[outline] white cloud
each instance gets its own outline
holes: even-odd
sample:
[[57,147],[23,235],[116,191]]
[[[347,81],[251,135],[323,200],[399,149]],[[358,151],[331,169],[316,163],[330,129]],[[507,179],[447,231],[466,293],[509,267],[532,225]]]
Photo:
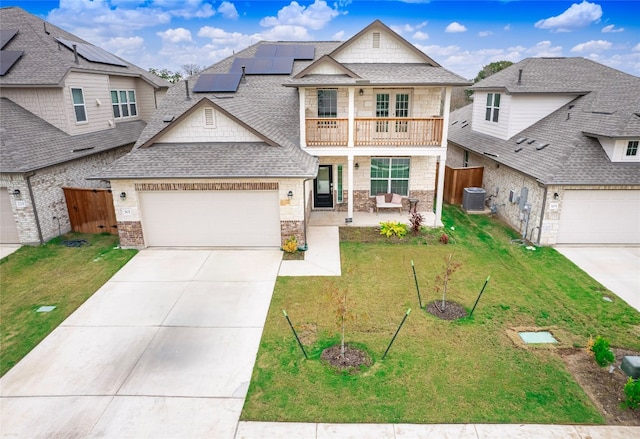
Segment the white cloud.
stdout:
[[612,43],[608,41],[604,40],[592,40],[587,42],[579,44],[575,46],[571,50],[571,52],[600,52],[612,48]]
[[493,35],[493,32],[491,31],[480,31],[478,34],[478,36],[483,37],[485,37]]
[[168,43],[175,43],[192,42],[191,32],[184,28],[177,28],[175,29],[168,29],[162,32],[158,32],[155,34],[162,38],[163,42]]
[[337,32],[333,35],[332,39],[338,41],[343,41],[345,35],[345,31],[343,30]]
[[459,23],[457,22],[452,22],[446,27],[445,32],[452,33],[466,32],[467,28]]
[[637,45],[632,48],[632,51],[640,51],[640,43],[637,44]]
[[595,22],[599,22],[602,15],[602,9],[600,5],[583,0],[579,5],[575,3],[560,15],[540,20],[534,24],[536,28],[545,29],[549,29],[553,31],[563,32],[567,32],[587,26]]
[[277,41],[294,40],[311,40],[312,38],[305,27],[292,25],[278,25],[261,33],[261,34],[265,40]]
[[224,18],[229,19],[236,19],[239,17],[238,13],[234,4],[226,1],[223,1],[219,7],[218,6],[217,12],[221,14]]
[[504,26],[503,30],[505,31],[509,31],[511,30],[511,26],[510,24],[506,24],[508,25]]
[[603,33],[615,33],[624,32],[624,28],[615,28],[615,25],[611,24],[604,27],[602,30]]
[[314,3],[306,7],[300,5],[294,0],[288,5],[279,10],[276,17],[271,16],[263,18],[259,24],[264,27],[291,26],[306,27],[314,30],[318,30],[323,28],[334,18],[340,14],[336,4],[336,9],[330,8],[324,0],[315,0]]
[[426,33],[421,31],[417,31],[413,36],[413,39],[421,41],[429,39],[429,35]]
[[101,45],[102,48],[122,58],[127,59],[132,56],[137,56],[144,48],[144,39],[138,36],[126,38],[124,37],[116,37],[112,38]]
[[552,46],[552,43],[549,41],[541,41],[534,46],[526,50],[526,53],[530,54],[535,57],[562,57],[562,46]]

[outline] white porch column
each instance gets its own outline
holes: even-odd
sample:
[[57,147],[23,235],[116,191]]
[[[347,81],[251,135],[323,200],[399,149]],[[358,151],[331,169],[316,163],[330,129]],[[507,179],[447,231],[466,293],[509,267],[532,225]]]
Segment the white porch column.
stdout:
[[450,117],[450,104],[452,91],[452,87],[445,87],[445,100],[443,108],[443,121],[442,140],[441,145],[445,147],[447,146],[448,138],[448,133]]
[[347,206],[348,208],[347,214],[347,218],[353,218],[353,188],[354,184],[353,180],[354,174],[354,159],[353,155],[349,155],[348,158],[347,172],[348,176],[347,180],[348,200]]
[[445,173],[446,155],[446,151],[440,155],[440,159],[438,167],[437,196],[435,201],[436,203],[436,208],[434,226],[438,226],[442,225],[442,211],[443,203],[444,181]]
[[[349,87],[348,90],[348,142],[347,147],[354,147],[354,129],[355,123],[354,125],[355,115],[355,87]],[[353,157],[350,158],[353,159]]]
[[307,146],[306,141],[306,88],[299,88],[299,115],[300,123],[299,121],[300,127],[300,146],[304,148]]

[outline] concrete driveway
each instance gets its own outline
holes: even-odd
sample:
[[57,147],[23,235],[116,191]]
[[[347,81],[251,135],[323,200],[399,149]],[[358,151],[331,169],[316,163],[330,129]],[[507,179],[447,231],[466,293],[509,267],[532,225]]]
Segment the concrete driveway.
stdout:
[[2,437],[35,437],[192,438],[206,437],[233,438],[244,401],[281,259],[280,250],[158,250],[143,250],[19,363],[0,380],[0,430]]
[[637,310],[640,311],[640,246],[558,246],[554,248],[604,286]]

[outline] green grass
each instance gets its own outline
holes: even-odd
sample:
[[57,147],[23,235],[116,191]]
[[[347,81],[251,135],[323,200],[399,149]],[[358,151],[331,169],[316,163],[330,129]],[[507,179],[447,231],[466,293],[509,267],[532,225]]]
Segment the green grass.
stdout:
[[[88,241],[91,245],[79,247],[67,247],[61,244],[61,239],[57,238],[44,245],[33,247],[25,246],[0,261],[0,376],[4,374],[74,311],[128,261],[135,255],[136,251],[118,249],[118,237],[110,234],[96,235],[71,234],[63,239],[83,239]],[[35,313],[36,309],[44,305],[56,305],[55,309],[48,313]]]
[[[406,244],[341,242],[343,277],[278,278],[241,419],[246,420],[315,422],[428,423],[604,423],[604,419],[571,376],[554,350],[517,346],[507,334],[512,327],[549,327],[563,346],[585,346],[590,335],[602,335],[614,346],[640,350],[640,314],[620,300],[610,303],[603,300],[604,288],[553,249],[543,248],[532,251],[509,242],[516,234],[494,219],[483,216],[466,216],[456,207],[445,208],[445,229],[456,244],[421,244],[407,235]],[[356,319],[347,323],[346,339],[368,350],[375,364],[359,374],[338,373],[319,361],[323,349],[339,342],[339,327],[326,292],[337,287],[347,292],[349,307]],[[424,303],[435,300],[434,280],[450,254],[463,266],[452,276],[447,297],[470,310],[488,274],[492,277],[472,317],[452,322],[440,320],[419,308],[410,260],[414,260]],[[281,311],[285,308],[302,338],[311,359],[305,360]],[[409,306],[413,309],[385,360],[380,359]]]

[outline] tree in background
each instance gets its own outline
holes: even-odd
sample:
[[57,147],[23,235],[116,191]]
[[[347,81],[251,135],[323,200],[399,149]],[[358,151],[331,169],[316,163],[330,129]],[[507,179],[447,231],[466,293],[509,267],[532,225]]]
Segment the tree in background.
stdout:
[[185,64],[181,66],[182,69],[186,75],[187,76],[191,76],[200,73],[203,69],[200,65],[196,64]]
[[177,83],[182,79],[182,75],[178,72],[173,72],[167,69],[161,69],[161,70],[154,68],[149,68],[149,72],[172,83]]
[[[510,61],[496,61],[484,66],[473,80],[474,84],[502,70],[514,64]],[[467,97],[470,99],[473,94],[473,90],[466,90]]]

